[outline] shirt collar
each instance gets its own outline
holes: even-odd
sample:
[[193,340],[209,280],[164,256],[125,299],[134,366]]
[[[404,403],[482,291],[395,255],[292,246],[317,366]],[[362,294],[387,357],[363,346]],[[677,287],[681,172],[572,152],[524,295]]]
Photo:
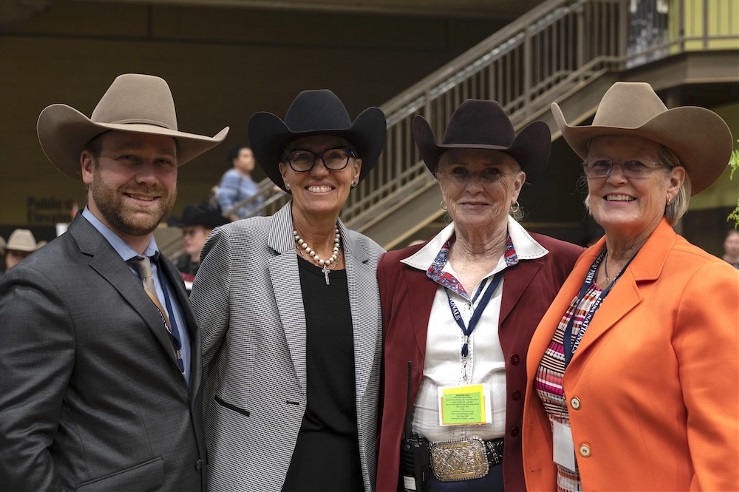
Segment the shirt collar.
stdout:
[[[528,232],[512,217],[508,216],[508,237],[513,245],[514,253],[518,260],[529,260],[539,258],[548,254],[548,250],[542,246],[530,236]],[[444,245],[454,234],[454,224],[452,223],[447,226],[417,252],[400,261],[414,268],[425,271],[429,269]]]
[[[93,214],[86,206],[82,212],[82,214],[91,224],[110,244],[125,262],[140,255],[134,249],[111,229],[97,218]],[[145,256],[150,257],[159,251],[153,234],[144,253]]]

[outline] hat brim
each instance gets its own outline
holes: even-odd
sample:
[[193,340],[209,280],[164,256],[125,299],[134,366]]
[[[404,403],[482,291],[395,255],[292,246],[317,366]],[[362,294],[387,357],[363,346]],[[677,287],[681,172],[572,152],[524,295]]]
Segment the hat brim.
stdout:
[[589,143],[593,138],[604,136],[635,136],[645,138],[671,149],[680,160],[690,178],[692,195],[698,194],[717,180],[727,167],[732,148],[732,139],[730,129],[721,117],[706,108],[690,106],[677,107],[658,114],[639,127],[632,128],[603,126],[572,126],[567,123],[558,104],[553,102],[551,107],[554,118],[564,138],[576,154],[583,160],[587,159]]
[[258,112],[249,119],[248,126],[248,132],[249,142],[257,163],[274,184],[286,191],[285,184],[280,173],[279,166],[283,151],[290,142],[299,138],[317,135],[327,135],[341,137],[349,142],[356,148],[358,156],[362,161],[359,182],[363,180],[376,164],[385,145],[386,133],[386,120],[384,114],[379,108],[371,107],[363,111],[355,120],[349,129],[315,129],[308,131],[292,132],[278,116],[267,112]]
[[414,118],[412,126],[413,134],[422,159],[431,173],[436,177],[440,155],[446,151],[454,149],[472,149],[495,150],[509,155],[516,161],[526,175],[527,183],[534,183],[542,174],[547,165],[551,149],[551,133],[546,123],[542,121],[535,121],[526,126],[514,139],[509,147],[494,145],[469,143],[440,145],[436,143],[436,139],[429,123],[422,116],[418,115]]
[[132,124],[122,124],[96,123],[80,112],[69,106],[61,104],[53,104],[44,109],[39,116],[37,124],[37,131],[40,144],[47,157],[54,166],[65,174],[77,180],[82,181],[80,157],[83,148],[96,136],[112,130],[161,135],[173,137],[178,143],[178,166],[186,163],[222,142],[228,133],[230,127],[226,127],[213,137],[204,136],[173,130],[159,126],[138,123]]

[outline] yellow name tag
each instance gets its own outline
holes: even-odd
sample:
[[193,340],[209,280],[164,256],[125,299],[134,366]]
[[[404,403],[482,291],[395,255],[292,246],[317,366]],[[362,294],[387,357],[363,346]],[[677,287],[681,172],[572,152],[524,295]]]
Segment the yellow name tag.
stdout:
[[476,384],[474,385],[469,385],[438,388],[440,416],[440,425],[444,426],[453,425],[476,425],[488,423],[491,419],[489,418],[490,412],[486,404],[486,385],[482,384]]

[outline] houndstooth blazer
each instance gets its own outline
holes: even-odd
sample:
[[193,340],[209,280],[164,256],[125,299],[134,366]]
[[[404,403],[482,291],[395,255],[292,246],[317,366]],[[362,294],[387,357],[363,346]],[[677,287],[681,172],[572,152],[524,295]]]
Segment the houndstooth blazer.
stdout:
[[[291,203],[270,217],[259,217],[238,221],[216,229],[209,238],[203,250],[203,260],[193,287],[191,298],[203,336],[204,401],[207,451],[207,481],[211,490],[278,491],[282,488],[295,446],[306,406],[306,326],[292,225]],[[375,488],[377,413],[381,352],[381,320],[375,270],[382,248],[367,237],[349,230],[339,223],[344,250],[354,337],[356,396],[360,456],[365,489],[369,492]]]

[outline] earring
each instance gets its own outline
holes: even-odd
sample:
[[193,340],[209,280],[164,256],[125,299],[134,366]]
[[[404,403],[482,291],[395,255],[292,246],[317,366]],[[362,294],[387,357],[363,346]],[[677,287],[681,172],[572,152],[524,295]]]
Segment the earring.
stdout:
[[443,202],[445,201],[441,201],[440,204],[440,208],[445,211],[447,211],[447,207],[445,203]]
[[513,213],[517,213],[520,209],[520,205],[518,201],[517,200],[511,205],[510,210]]
[[355,188],[357,185],[358,184],[354,181],[352,181],[351,184],[351,188]]
[[285,186],[286,191],[289,192],[290,192],[291,189],[289,184],[286,183]]
[[667,206],[670,206],[672,198],[668,196],[667,199]]

